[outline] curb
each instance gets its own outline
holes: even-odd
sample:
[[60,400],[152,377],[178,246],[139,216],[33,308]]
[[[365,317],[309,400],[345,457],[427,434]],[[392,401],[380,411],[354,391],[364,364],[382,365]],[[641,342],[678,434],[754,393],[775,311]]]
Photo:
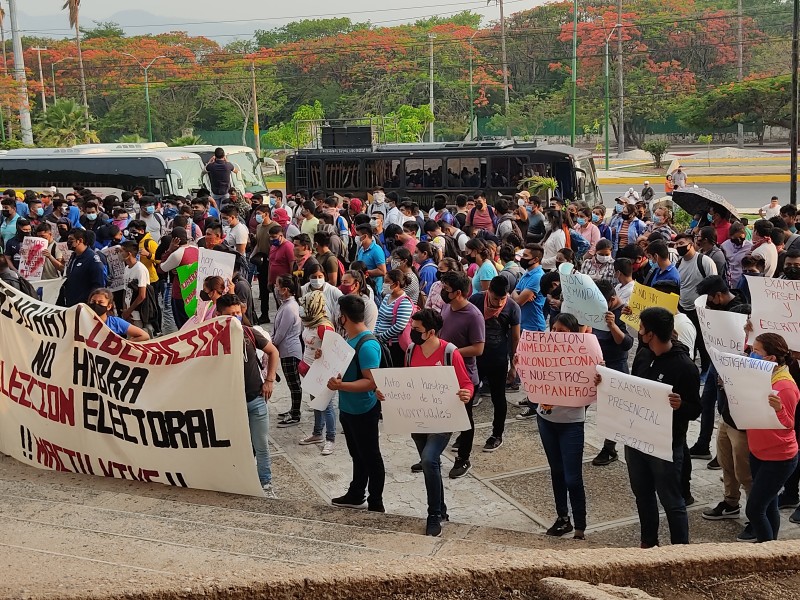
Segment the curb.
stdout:
[[[765,183],[786,183],[790,182],[790,174],[765,174],[763,175],[698,175],[692,178],[690,183],[699,185],[709,183],[725,184],[746,183],[754,184]],[[628,185],[632,182],[638,182],[649,175],[646,174],[640,175],[634,174],[630,177],[599,177],[597,182],[601,185]],[[654,179],[660,176],[652,175],[648,176]]]

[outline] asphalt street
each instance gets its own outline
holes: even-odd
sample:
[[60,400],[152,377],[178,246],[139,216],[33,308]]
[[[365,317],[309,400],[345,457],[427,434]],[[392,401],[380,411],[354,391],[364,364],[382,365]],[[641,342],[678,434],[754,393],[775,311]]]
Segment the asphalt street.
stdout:
[[[770,198],[774,195],[778,196],[782,204],[789,202],[789,182],[784,183],[744,184],[709,184],[708,188],[725,198],[738,209],[759,207],[769,203]],[[600,189],[606,206],[611,206],[615,198],[625,193],[630,186],[618,185],[601,185]],[[655,187],[657,197],[663,196],[663,186]],[[637,192],[641,191],[642,181],[635,188]]]

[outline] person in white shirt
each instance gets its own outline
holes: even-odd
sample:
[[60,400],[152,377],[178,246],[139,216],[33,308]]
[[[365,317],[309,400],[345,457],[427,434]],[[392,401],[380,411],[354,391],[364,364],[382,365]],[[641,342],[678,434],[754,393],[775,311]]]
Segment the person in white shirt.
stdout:
[[678,167],[676,171],[672,175],[672,180],[675,190],[686,187],[688,180],[688,178],[685,172],[683,172],[681,167]]
[[311,291],[321,291],[325,299],[326,310],[327,316],[332,323],[336,324],[339,316],[339,311],[338,300],[343,294],[340,289],[326,282],[324,268],[318,263],[311,268],[309,275],[309,283],[301,287],[301,298]]
[[639,194],[631,187],[624,195],[623,197],[628,204],[634,204],[640,200]]
[[614,274],[618,283],[615,286],[615,294],[623,304],[628,304],[630,300],[635,282],[632,277],[632,261],[627,258],[619,258],[614,261]]
[[140,313],[137,309],[146,299],[147,286],[150,282],[149,272],[145,266],[136,259],[139,250],[138,245],[135,241],[125,241],[120,245],[123,250],[122,259],[125,264],[124,279],[124,309],[121,313],[121,318],[135,326],[146,330],[153,335],[142,321]]
[[774,225],[769,221],[765,220],[759,220],[754,223],[752,241],[753,245],[752,256],[757,257],[762,257],[765,262],[765,277],[770,278],[774,276],[778,263],[778,252],[771,238],[771,233]]
[[384,221],[384,228],[387,228],[390,224],[395,224],[402,228],[403,224],[405,221],[405,216],[400,211],[397,205],[399,198],[398,194],[393,191],[387,194],[386,197],[388,207]]
[[247,226],[240,222],[238,208],[232,204],[228,204],[222,210],[222,222],[223,226],[227,226],[229,229],[224,241],[226,246],[244,256],[249,236],[249,232]]
[[778,196],[773,196],[769,204],[763,206],[759,211],[760,216],[768,220],[776,216],[780,216],[780,205]]

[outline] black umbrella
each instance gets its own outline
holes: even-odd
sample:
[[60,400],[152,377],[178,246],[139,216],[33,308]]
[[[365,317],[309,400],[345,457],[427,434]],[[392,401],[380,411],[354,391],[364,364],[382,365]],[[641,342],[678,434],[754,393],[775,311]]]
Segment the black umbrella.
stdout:
[[727,211],[737,220],[740,218],[736,208],[731,204],[722,196],[704,188],[695,187],[691,187],[674,191],[672,198],[673,202],[691,215],[708,211],[710,207],[721,208]]

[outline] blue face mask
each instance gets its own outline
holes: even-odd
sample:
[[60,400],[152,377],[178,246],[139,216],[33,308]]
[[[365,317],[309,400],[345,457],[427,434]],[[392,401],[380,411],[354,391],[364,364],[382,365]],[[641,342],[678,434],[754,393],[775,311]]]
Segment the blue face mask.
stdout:
[[623,206],[620,204],[616,204],[614,209],[617,214],[621,213],[623,209]]
[[276,198],[272,196],[270,196],[269,199],[269,204],[274,207],[276,204]]
[[38,216],[43,216],[44,214],[44,209],[40,207],[36,210],[37,217]]
[[155,207],[154,205],[150,205],[146,207],[145,211],[146,213],[151,215],[155,213]]
[[690,223],[690,228],[693,228],[697,226],[698,222],[696,219],[693,219]]
[[275,240],[271,240],[271,245],[274,247],[278,247],[281,245],[281,241],[276,239]]
[[235,317],[241,324],[243,317],[240,313],[239,315],[235,315]]
[[648,261],[651,268],[656,269],[658,268],[658,264],[657,262],[653,260],[650,260]]
[[761,355],[753,351],[753,352],[750,353],[749,357],[755,359],[760,360],[764,360],[764,357]]
[[259,224],[261,224],[263,221],[263,215],[259,214],[256,214],[255,219],[255,221]]
[[168,208],[164,210],[164,216],[169,219],[171,219],[177,216],[178,212],[177,208]]
[[584,218],[578,218],[577,220],[577,224],[581,226],[585,225],[586,223],[586,219]]
[[656,215],[653,217],[653,221],[655,224],[659,224],[662,222],[662,218],[660,216]]
[[712,220],[712,216],[711,214],[707,214],[707,218],[708,222],[711,222]]
[[593,214],[592,217],[592,222],[595,223],[599,221],[600,219],[598,215],[597,214]]
[[86,216],[89,221],[93,221],[97,219],[97,214],[95,213],[90,213],[86,214]]

